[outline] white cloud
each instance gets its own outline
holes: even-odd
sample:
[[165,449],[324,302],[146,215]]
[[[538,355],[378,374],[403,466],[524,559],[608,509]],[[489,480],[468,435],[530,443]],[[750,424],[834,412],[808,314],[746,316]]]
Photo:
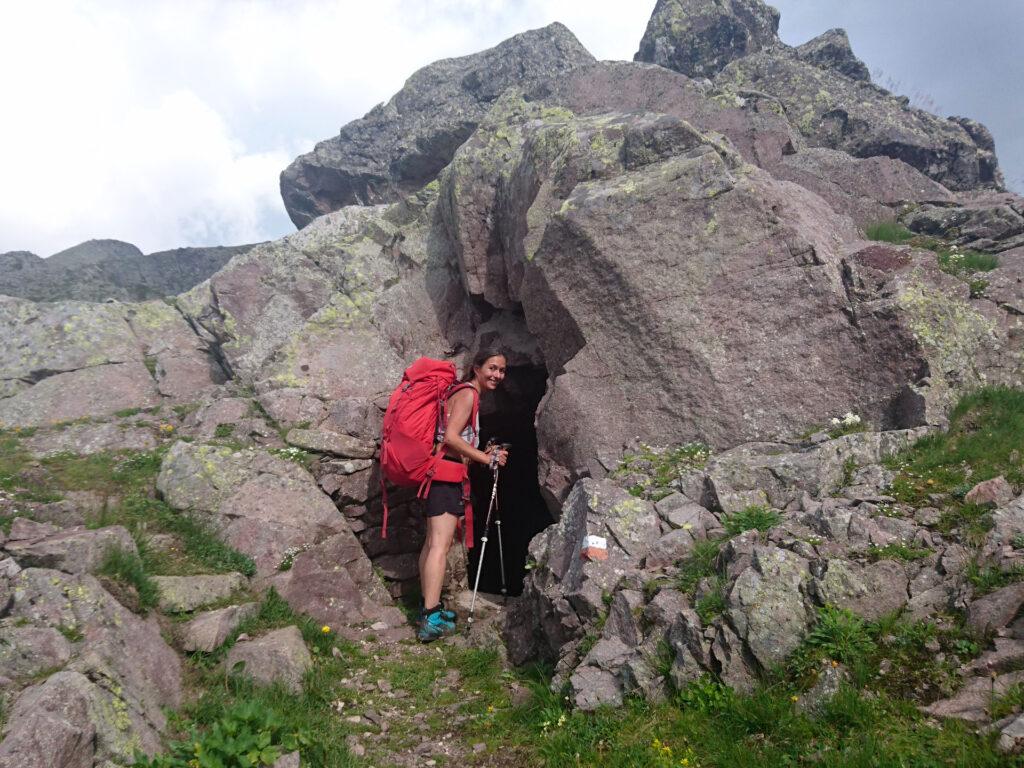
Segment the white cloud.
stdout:
[[597,58],[631,59],[655,1],[624,3],[619,0],[376,0],[371,3],[346,0],[50,0],[45,3],[0,3],[0,92],[6,117],[0,121],[0,250],[26,249],[46,255],[92,237],[117,237],[149,251],[191,244],[237,243],[280,236],[291,229],[279,197],[278,173],[296,156],[397,91],[412,72],[436,59],[479,51],[515,33],[561,20]]

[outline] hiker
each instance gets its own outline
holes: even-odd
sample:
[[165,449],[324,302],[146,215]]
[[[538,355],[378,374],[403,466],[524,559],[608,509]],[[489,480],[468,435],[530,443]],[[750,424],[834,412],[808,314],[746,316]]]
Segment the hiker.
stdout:
[[[426,519],[426,536],[419,560],[419,565],[423,602],[418,638],[423,642],[429,642],[455,630],[455,612],[445,609],[440,600],[448,553],[458,524],[463,518],[468,499],[464,496],[464,483],[432,481],[423,506]],[[483,348],[473,358],[462,379],[467,386],[455,389],[447,401],[447,416],[443,433],[439,428],[435,438],[435,451],[443,451],[443,460],[462,463],[477,462],[492,468],[505,467],[508,452],[495,446],[482,451],[479,447],[479,426],[478,407],[480,394],[497,390],[505,376],[507,360],[502,351],[496,348]]]

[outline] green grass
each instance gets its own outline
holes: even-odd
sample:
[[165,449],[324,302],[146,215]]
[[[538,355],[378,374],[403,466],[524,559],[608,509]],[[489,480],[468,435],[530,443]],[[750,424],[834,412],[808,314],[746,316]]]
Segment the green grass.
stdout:
[[704,624],[707,625],[716,617],[720,615],[725,611],[726,605],[726,600],[724,590],[724,579],[719,577],[714,580],[711,590],[696,601],[694,608]]
[[898,700],[921,704],[926,704],[954,693],[962,682],[957,668],[981,653],[982,643],[959,620],[952,617],[940,617],[941,622],[908,620],[896,615],[885,616],[875,621],[868,621],[844,609],[827,606],[819,610],[816,624],[789,660],[786,669],[787,679],[795,681],[803,688],[813,684],[816,671],[823,663],[838,662],[846,666],[854,683],[860,688]]
[[961,251],[943,248],[936,252],[940,269],[948,274],[960,277],[967,277],[972,276],[977,272],[985,272],[993,270],[999,266],[999,260],[997,256],[969,250]]
[[715,575],[715,562],[723,543],[722,539],[697,541],[688,556],[680,562],[676,585],[681,592],[691,595],[702,579]]
[[138,597],[140,607],[146,610],[156,607],[158,600],[158,591],[155,583],[151,580],[141,557],[136,553],[127,551],[119,547],[114,547],[108,551],[97,573],[120,581],[134,588]]
[[702,443],[687,443],[663,448],[658,448],[642,444],[636,452],[626,454],[620,461],[619,467],[610,475],[615,479],[632,479],[636,482],[627,489],[632,495],[657,501],[672,493],[672,483],[690,470],[703,468],[710,456],[710,449]]
[[234,424],[227,423],[217,424],[214,433],[214,437],[219,438],[228,438],[232,436],[234,432]]
[[904,244],[914,239],[916,235],[904,226],[894,220],[887,220],[874,223],[867,226],[865,230],[866,237],[870,240],[886,242],[896,244]]
[[722,519],[722,523],[728,535],[733,536],[749,530],[756,530],[765,532],[779,523],[782,518],[777,511],[763,505],[752,505],[735,513],[724,515]]
[[880,560],[897,560],[907,562],[911,562],[928,556],[932,551],[928,549],[911,547],[902,544],[892,543],[880,547],[876,546],[869,547],[867,555],[872,562],[876,562]]
[[1014,583],[1024,581],[1024,565],[1016,565],[1008,570],[1004,571],[994,567],[982,567],[974,560],[967,565],[965,576],[973,588],[973,593],[976,598],[992,592]]
[[[899,500],[916,505],[928,504],[930,494],[945,493],[962,499],[963,493],[976,483],[1002,475],[1014,486],[1024,486],[1024,390],[1004,387],[989,387],[963,397],[951,413],[948,430],[924,436],[909,449],[889,460],[887,464],[898,472],[889,492]],[[974,520],[981,515],[969,510],[964,514]]]

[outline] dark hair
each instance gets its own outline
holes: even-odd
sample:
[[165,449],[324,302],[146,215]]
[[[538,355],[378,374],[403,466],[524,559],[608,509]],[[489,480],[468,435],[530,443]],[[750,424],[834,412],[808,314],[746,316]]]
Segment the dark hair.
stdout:
[[472,380],[474,375],[474,369],[483,365],[486,361],[492,357],[499,356],[505,357],[507,362],[508,357],[504,349],[497,345],[485,345],[479,349],[465,369],[461,382],[468,382]]

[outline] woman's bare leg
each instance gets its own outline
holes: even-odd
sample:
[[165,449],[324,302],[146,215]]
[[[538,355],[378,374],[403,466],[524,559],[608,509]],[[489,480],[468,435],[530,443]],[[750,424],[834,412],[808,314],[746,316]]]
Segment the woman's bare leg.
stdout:
[[458,516],[448,513],[427,518],[427,534],[419,560],[420,566],[421,587],[425,608],[431,608],[439,604],[446,569],[448,552],[459,520]]

